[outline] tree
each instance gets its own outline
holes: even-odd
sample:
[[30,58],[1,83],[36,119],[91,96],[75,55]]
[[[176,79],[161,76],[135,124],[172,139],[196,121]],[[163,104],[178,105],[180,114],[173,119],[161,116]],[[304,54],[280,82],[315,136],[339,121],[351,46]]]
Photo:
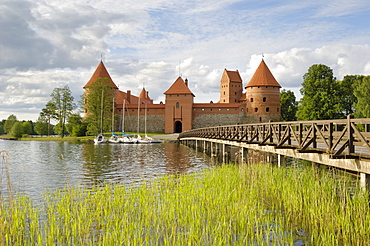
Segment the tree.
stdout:
[[295,121],[296,119],[296,115],[298,104],[296,101],[296,98],[293,91],[283,89],[280,94],[281,114],[282,117],[284,121]]
[[16,116],[12,114],[13,115],[10,115],[7,119],[4,124],[4,133],[10,133],[11,130],[14,124],[18,121]]
[[354,85],[354,95],[355,95],[357,99],[357,103],[354,104],[355,111],[354,113],[355,117],[360,118],[370,118],[370,76],[365,76],[367,77],[364,77]]
[[0,120],[0,135],[3,135],[4,133],[4,125],[6,120],[4,118],[1,122]]
[[68,122],[66,126],[67,127],[67,131],[73,136],[82,136],[86,135],[86,125],[87,124],[83,123],[82,118],[79,114],[73,114],[68,118]]
[[303,96],[298,107],[297,115],[299,120],[317,120],[334,119],[343,118],[343,108],[340,101],[340,86],[333,75],[332,69],[325,65],[320,64],[316,64],[311,66],[303,77],[302,87],[300,91]]
[[40,115],[37,120],[34,127],[35,132],[40,135],[50,135],[50,129],[51,131],[50,123],[49,125],[50,120],[40,113]]
[[42,120],[46,119],[47,121],[47,129],[48,129],[47,133],[42,134],[39,135],[45,135],[47,134],[49,137],[50,133],[51,123],[51,119],[57,119],[56,107],[54,103],[50,101],[46,104],[45,109],[44,107],[40,113],[40,118],[41,116],[43,117]]
[[339,81],[340,85],[340,96],[342,104],[344,117],[345,117],[350,114],[353,114],[355,110],[354,106],[357,102],[357,98],[354,93],[354,90],[357,85],[357,84],[361,83],[363,79],[366,76],[360,75],[348,75],[344,76],[343,81]]
[[72,112],[75,106],[73,102],[74,99],[70,90],[67,85],[66,87],[60,88],[55,88],[52,93],[51,96],[51,101],[48,102],[53,106],[50,109],[54,110],[53,113],[55,116],[55,118],[58,122],[59,127],[55,129],[56,132],[63,137],[64,137],[65,127],[66,121],[69,116]]
[[21,122],[18,121],[13,124],[12,128],[9,133],[10,136],[18,138],[22,137],[23,133],[23,126]]
[[87,124],[87,134],[91,135],[95,135],[101,132],[107,131],[110,129],[112,113],[113,108],[112,103],[114,95],[115,90],[107,78],[99,78],[91,84],[93,85],[86,88],[84,99],[84,106],[86,114],[85,121]]
[[23,133],[21,134],[30,135],[32,132],[32,123],[30,121],[26,121],[22,123],[23,131]]

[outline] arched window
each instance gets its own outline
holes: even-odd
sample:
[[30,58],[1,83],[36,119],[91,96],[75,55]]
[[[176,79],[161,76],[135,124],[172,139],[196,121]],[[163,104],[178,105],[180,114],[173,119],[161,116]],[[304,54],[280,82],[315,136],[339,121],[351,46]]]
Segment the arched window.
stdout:
[[253,98],[251,98],[250,101],[253,102]]
[[279,112],[279,108],[277,108],[277,112]]
[[258,108],[257,107],[253,110],[256,112],[258,112]]
[[179,108],[180,106],[179,102],[176,103],[176,108]]
[[263,102],[266,102],[266,97],[263,97]]
[[269,107],[267,107],[266,110],[266,112],[269,112]]

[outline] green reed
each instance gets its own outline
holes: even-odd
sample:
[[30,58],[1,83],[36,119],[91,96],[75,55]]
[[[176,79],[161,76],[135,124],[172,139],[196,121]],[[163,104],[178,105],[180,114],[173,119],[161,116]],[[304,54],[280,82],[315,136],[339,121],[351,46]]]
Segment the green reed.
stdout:
[[117,185],[108,185],[91,189],[77,188],[47,193],[42,205],[35,207],[27,197],[18,195],[11,207],[9,201],[3,200],[0,210],[0,245],[180,245],[292,245],[299,239],[313,245],[363,245],[370,241],[370,218],[368,193],[357,187],[352,187],[352,180],[348,177],[338,179],[332,173],[319,171],[311,168],[295,169],[279,168],[266,164],[239,166],[227,165],[202,172],[175,176],[164,176],[154,180],[131,186]]

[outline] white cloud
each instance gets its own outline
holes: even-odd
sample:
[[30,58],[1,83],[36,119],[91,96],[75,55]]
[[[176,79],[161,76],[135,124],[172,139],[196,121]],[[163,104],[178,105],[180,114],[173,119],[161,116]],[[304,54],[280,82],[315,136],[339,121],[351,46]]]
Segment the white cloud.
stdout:
[[370,74],[369,52],[369,17],[363,13],[369,10],[370,4],[365,0],[325,0],[318,2],[304,0],[296,3],[289,0],[275,1],[236,0],[228,1],[192,0],[188,1],[156,0],[151,1],[135,0],[122,1],[108,0],[4,0],[0,7],[0,89],[0,120],[14,113],[36,120],[39,112],[48,100],[52,89],[68,84],[76,100],[83,92],[82,87],[90,78],[102,54],[107,68],[116,84],[124,91],[129,90],[138,95],[144,84],[150,95],[156,102],[164,101],[164,93],[180,74],[189,80],[189,87],[196,96],[195,102],[219,101],[219,82],[224,68],[240,71],[245,85],[261,61],[261,54],[265,52],[265,61],[281,85],[298,93],[303,75],[312,64],[321,63],[330,66],[339,81],[345,74]]

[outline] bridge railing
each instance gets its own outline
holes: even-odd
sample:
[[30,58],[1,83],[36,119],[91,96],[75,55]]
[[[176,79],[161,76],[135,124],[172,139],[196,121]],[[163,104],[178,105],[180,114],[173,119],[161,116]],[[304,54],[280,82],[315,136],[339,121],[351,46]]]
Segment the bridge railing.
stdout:
[[354,119],[352,115],[348,115],[347,119],[330,120],[308,121],[274,122],[253,124],[233,125],[203,128],[195,129],[183,132],[179,135],[179,139],[196,137],[243,142],[250,144],[273,145],[277,148],[292,148],[296,149],[300,152],[316,152],[327,153],[333,158],[363,158],[370,159],[370,131],[369,133],[370,122],[370,118]]

